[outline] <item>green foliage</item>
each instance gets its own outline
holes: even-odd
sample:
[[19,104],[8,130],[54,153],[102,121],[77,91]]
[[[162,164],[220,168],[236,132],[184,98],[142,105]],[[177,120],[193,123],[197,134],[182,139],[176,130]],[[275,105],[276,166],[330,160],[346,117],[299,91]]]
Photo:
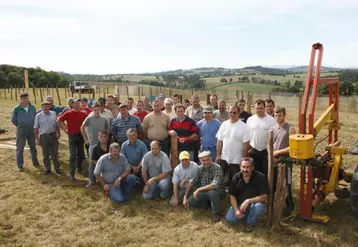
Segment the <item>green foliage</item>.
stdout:
[[154,86],[158,86],[165,87],[164,83],[159,81],[153,80],[143,80],[139,81],[139,84],[149,85]]
[[226,78],[221,78],[220,81],[222,83],[227,83],[228,82]]
[[16,66],[8,65],[0,65],[0,86],[5,87],[11,87],[9,86],[18,87],[24,87],[24,70],[27,69],[28,71],[29,82],[30,86],[41,87],[68,87],[69,79],[62,75],[56,72],[52,71],[49,72],[41,69],[40,67],[32,68],[28,68]]

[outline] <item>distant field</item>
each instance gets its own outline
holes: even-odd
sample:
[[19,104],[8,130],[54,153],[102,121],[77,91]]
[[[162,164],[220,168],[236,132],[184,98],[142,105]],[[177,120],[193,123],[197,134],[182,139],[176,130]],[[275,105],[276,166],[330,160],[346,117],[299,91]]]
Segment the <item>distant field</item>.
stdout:
[[242,90],[246,92],[252,92],[259,93],[270,92],[272,89],[278,87],[276,86],[269,85],[250,83],[231,83],[233,84],[228,84],[214,89],[217,93],[221,93],[219,92],[229,89],[229,91],[232,90]]
[[123,80],[127,80],[135,82],[138,82],[142,80],[156,80],[158,79],[154,76],[150,76],[134,75],[124,75],[123,78]]

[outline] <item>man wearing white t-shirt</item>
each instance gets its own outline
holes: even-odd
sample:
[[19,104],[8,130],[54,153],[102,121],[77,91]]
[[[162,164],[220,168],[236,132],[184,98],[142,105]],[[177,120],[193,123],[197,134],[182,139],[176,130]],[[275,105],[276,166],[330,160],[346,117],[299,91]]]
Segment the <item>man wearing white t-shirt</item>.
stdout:
[[217,138],[217,151],[216,162],[219,163],[222,168],[224,173],[224,178],[228,172],[228,181],[223,184],[230,184],[232,178],[236,173],[240,171],[239,165],[242,157],[248,157],[249,144],[250,136],[249,131],[247,127],[239,118],[239,110],[238,106],[230,106],[229,111],[230,119],[223,122],[220,127],[216,136]]
[[254,160],[254,166],[256,170],[262,173],[267,177],[268,173],[268,155],[267,151],[268,137],[268,132],[270,128],[275,126],[276,122],[274,118],[269,115],[265,113],[265,100],[260,99],[255,102],[255,106],[256,114],[252,116],[247,120],[246,124],[250,132],[250,149],[249,153],[250,157]]

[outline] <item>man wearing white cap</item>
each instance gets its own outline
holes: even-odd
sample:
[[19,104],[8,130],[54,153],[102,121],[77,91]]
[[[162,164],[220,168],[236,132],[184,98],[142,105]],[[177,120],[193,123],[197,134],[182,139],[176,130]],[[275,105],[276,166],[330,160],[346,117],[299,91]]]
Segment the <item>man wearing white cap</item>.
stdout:
[[182,203],[183,198],[188,184],[189,184],[190,179],[192,179],[197,172],[199,167],[195,162],[191,161],[190,160],[190,156],[189,152],[185,151],[182,151],[179,156],[180,162],[180,163],[174,170],[172,179],[173,187],[173,195],[171,199],[170,203],[172,206],[176,206],[180,203]]
[[[225,191],[219,188],[223,175],[221,167],[217,163],[212,162],[211,154],[208,150],[203,152],[198,155],[202,164],[199,166],[198,171],[190,181],[187,187],[183,200],[183,205],[187,208],[189,207],[206,209],[211,205],[213,216],[213,222],[215,223],[220,221],[221,216],[220,203],[220,199],[223,199],[225,196]],[[188,197],[191,191],[196,184],[198,187],[188,199]]]
[[164,101],[165,110],[163,110],[164,113],[168,115],[170,119],[172,119],[178,116],[176,114],[173,110],[173,99],[169,98],[166,98]]

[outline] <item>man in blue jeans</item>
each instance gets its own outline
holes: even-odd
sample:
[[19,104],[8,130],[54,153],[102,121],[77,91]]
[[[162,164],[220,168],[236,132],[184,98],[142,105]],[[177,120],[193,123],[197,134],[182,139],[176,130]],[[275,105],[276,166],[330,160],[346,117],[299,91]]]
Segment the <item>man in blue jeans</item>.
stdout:
[[227,222],[231,224],[239,223],[243,219],[245,219],[246,225],[245,231],[250,232],[254,230],[257,218],[263,214],[265,205],[267,201],[268,195],[270,193],[268,183],[264,175],[259,172],[254,170],[253,162],[252,158],[244,158],[241,160],[240,167],[241,171],[235,174],[231,182],[229,190],[230,200],[231,206],[226,215]]
[[151,151],[145,154],[142,160],[142,177],[145,184],[143,192],[143,199],[150,199],[155,197],[159,195],[163,200],[169,196],[170,178],[169,173],[171,170],[170,162],[168,157],[160,148],[160,141],[152,141],[150,145]]
[[20,103],[14,109],[12,113],[12,122],[16,127],[16,156],[17,164],[19,171],[23,171],[23,151],[27,141],[29,145],[31,154],[32,162],[35,168],[40,168],[39,162],[37,158],[37,152],[35,139],[34,128],[33,130],[36,113],[35,105],[32,105],[29,101],[29,95],[26,93],[22,93],[20,96]]
[[120,147],[118,143],[112,143],[110,146],[109,153],[101,156],[96,165],[94,172],[95,175],[100,184],[102,184],[105,192],[109,194],[109,198],[114,202],[120,203],[125,201],[129,199],[134,184],[137,178],[132,174],[130,174],[130,167],[128,162],[126,158],[123,154],[120,154]]

